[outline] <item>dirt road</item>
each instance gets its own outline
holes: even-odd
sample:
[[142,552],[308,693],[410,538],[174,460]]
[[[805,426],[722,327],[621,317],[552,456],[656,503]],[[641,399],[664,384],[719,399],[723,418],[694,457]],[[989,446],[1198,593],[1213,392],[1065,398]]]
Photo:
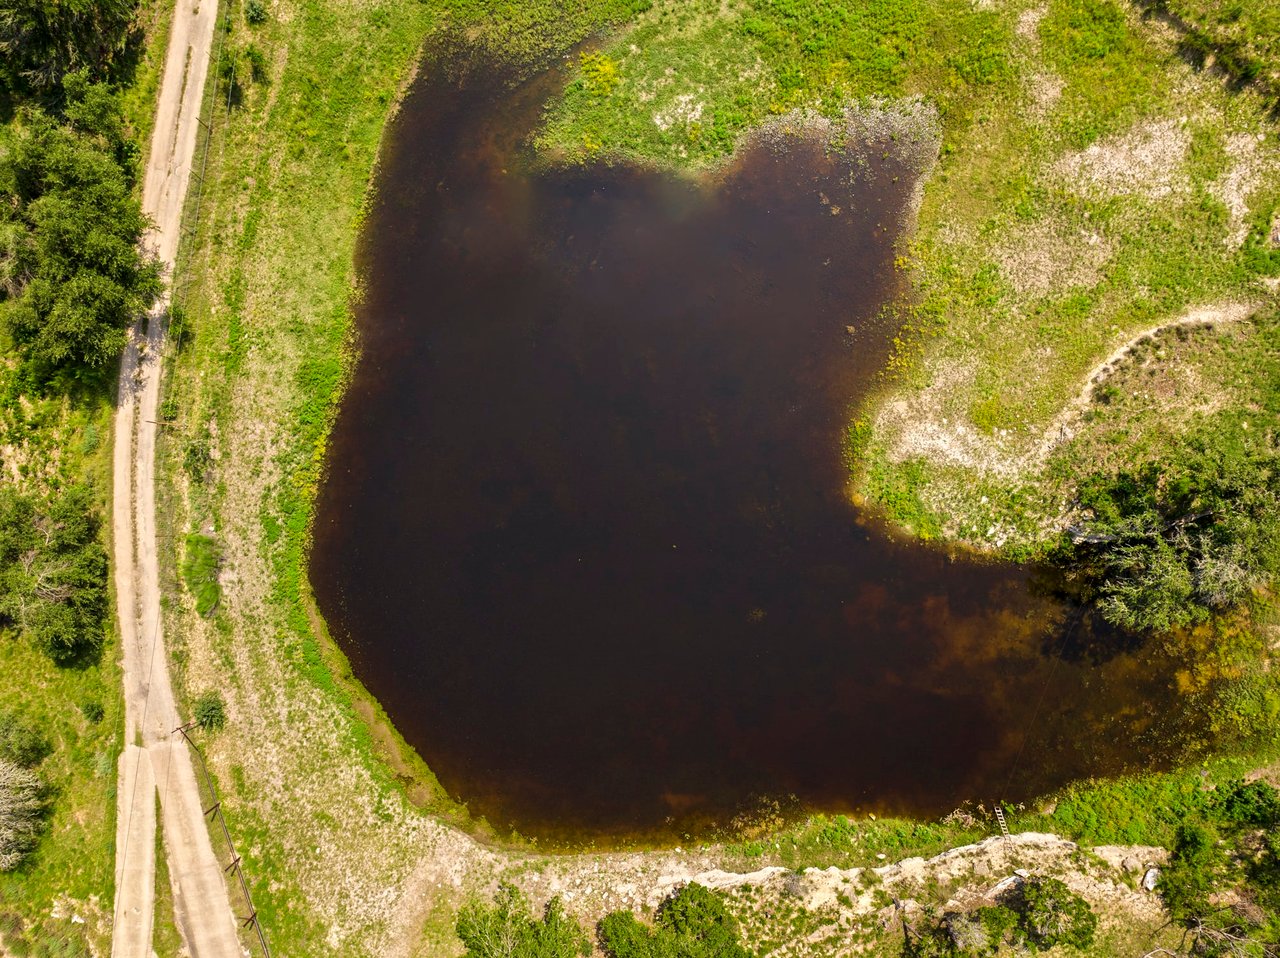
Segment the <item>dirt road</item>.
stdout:
[[[160,796],[166,849],[180,931],[194,958],[239,958],[243,954],[220,865],[211,846],[190,753],[173,731],[180,723],[170,681],[161,616],[155,529],[155,442],[165,299],[135,326],[122,359],[114,436],[113,529],[117,609],[123,654],[127,746],[119,765],[115,919],[112,952],[114,958],[150,958],[154,895],[155,801]],[[141,200],[154,225],[145,242],[171,275],[177,251],[183,210],[197,142],[200,109],[217,17],[217,0],[177,0]]]

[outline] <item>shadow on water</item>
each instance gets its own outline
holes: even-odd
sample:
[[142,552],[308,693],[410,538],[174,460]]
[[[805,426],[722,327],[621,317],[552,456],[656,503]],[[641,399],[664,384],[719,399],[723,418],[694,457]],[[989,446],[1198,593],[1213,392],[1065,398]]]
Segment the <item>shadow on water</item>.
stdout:
[[1160,650],[1133,643],[1098,655],[1088,621],[1017,568],[972,562],[896,541],[867,525],[849,501],[840,438],[856,404],[885,362],[894,331],[880,308],[899,291],[892,255],[912,180],[891,159],[865,168],[814,139],[762,137],[742,149],[731,166],[703,184],[636,167],[534,170],[522,145],[561,80],[549,73],[511,87],[490,68],[425,69],[389,131],[360,259],[368,290],[359,317],[363,355],[334,431],[310,570],[320,605],[361,678],[449,790],[496,825],[553,840],[652,838],[721,826],[752,797],[779,796],[802,808],[938,815],[967,800],[1024,799],[1073,779],[1154,764],[1185,721]]

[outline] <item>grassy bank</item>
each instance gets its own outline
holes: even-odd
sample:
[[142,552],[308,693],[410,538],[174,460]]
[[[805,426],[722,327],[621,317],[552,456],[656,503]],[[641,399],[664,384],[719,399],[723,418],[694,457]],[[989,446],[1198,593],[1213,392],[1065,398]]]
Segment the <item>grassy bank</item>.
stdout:
[[[165,386],[161,513],[167,526],[168,625],[181,695],[224,692],[228,726],[204,741],[264,924],[277,951],[293,955],[437,954],[455,949],[450,917],[465,888],[485,884],[506,862],[439,821],[456,821],[492,841],[483,824],[469,821],[393,733],[329,641],[309,599],[304,559],[329,426],[358,349],[350,323],[357,233],[380,138],[425,37],[451,26],[497,55],[535,61],[594,33],[601,38],[538,135],[543,154],[568,162],[629,157],[701,170],[726,157],[741,133],[771,116],[801,109],[833,114],[851,100],[921,95],[937,104],[945,127],[942,154],[925,190],[915,235],[899,261],[916,290],[880,394],[859,413],[851,435],[863,493],[915,532],[1027,555],[1043,545],[1083,469],[1104,455],[1159,457],[1200,418],[1266,405],[1267,315],[1251,308],[1269,296],[1249,244],[1277,200],[1274,136],[1250,94],[1236,95],[1177,56],[1174,39],[1112,0],[1004,1],[886,0],[843,7],[814,2],[494,4],[280,0],[255,24],[233,3],[222,82],[236,81],[212,142],[197,236],[182,256],[195,265]],[[729,851],[736,861],[821,864],[936,850],[990,830],[981,819],[972,826],[814,822],[801,832],[763,835]],[[1081,392],[1091,368],[1137,332],[1199,307],[1223,309],[1249,305],[1229,323],[1143,348],[1178,377],[1180,403],[1117,378],[1108,403],[1089,402],[1041,459],[1039,439]],[[1170,826],[1142,811],[1166,785],[1182,795],[1198,772],[1072,793],[1047,817],[1028,812],[1023,825],[1101,840],[1100,819],[1127,841],[1162,841]],[[1204,383],[1229,383],[1211,410],[1201,409]],[[1136,355],[1118,377],[1145,375]]]

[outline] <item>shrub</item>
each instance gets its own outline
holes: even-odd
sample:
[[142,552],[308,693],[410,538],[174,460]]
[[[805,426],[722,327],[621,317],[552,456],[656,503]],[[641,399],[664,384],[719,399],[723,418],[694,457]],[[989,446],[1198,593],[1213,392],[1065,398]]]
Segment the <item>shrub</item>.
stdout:
[[1280,830],[1272,830],[1264,835],[1262,853],[1249,865],[1249,879],[1257,890],[1259,903],[1274,912],[1280,912]]
[[947,913],[939,920],[935,909],[926,906],[922,919],[915,928],[904,924],[905,939],[903,954],[908,958],[953,958],[955,951],[950,932],[950,926],[953,921],[963,919],[967,920],[967,916],[959,913]]
[[1032,878],[1023,883],[1010,898],[1009,905],[984,906],[965,912],[949,912],[937,921],[929,912],[924,930],[908,937],[905,953],[912,958],[981,958],[1006,953],[1010,947],[1016,952],[1050,949],[1059,944],[1086,950],[1092,945],[1096,931],[1097,919],[1087,901],[1074,893],[1060,880],[1048,878]]
[[1225,826],[1270,828],[1280,825],[1280,792],[1265,781],[1258,780],[1253,782],[1237,782],[1220,790],[1220,795],[1215,807],[1216,816]]
[[92,724],[97,724],[103,720],[105,713],[103,705],[99,702],[90,700],[83,702],[80,706],[81,711],[86,720]]
[[600,940],[606,952],[614,958],[748,958],[749,954],[739,941],[739,926],[719,897],[701,885],[691,883],[666,900],[658,911],[656,929],[650,930],[629,911],[619,911],[606,916],[599,925]]
[[18,866],[33,847],[43,827],[42,819],[45,806],[43,785],[36,774],[4,759],[0,759],[0,872],[12,870]]
[[31,768],[37,765],[52,752],[51,744],[36,728],[21,721],[15,713],[5,711],[0,713],[0,761],[5,761],[23,768]]
[[1164,466],[1148,466],[1136,472],[1093,477],[1079,488],[1079,505],[1092,517],[1074,530],[1075,544],[1065,547],[1059,560],[1076,574],[1109,621],[1126,629],[1165,631],[1206,619],[1212,613],[1238,604],[1280,572],[1280,473],[1269,450],[1255,448],[1238,427],[1206,430]]
[[264,0],[246,0],[244,10],[244,14],[246,22],[252,25],[256,25],[264,23],[268,17],[268,11]]
[[942,924],[950,950],[954,954],[973,956],[996,955],[1004,944],[1015,942],[1018,938],[1019,916],[1009,908],[1001,905],[980,907],[970,912],[946,916]]
[[5,213],[12,229],[10,275],[14,280],[0,311],[19,352],[41,379],[50,380],[59,374],[96,377],[117,360],[134,317],[147,310],[161,290],[160,267],[138,245],[148,223],[133,192],[131,151],[123,132],[123,114],[117,96],[99,85],[73,83],[78,100],[70,104],[62,121],[30,109],[3,165]]
[[950,916],[945,923],[945,931],[949,940],[950,947],[957,953],[963,955],[986,955],[994,953],[998,945],[998,940],[993,942],[977,911]]
[[69,664],[98,654],[103,640],[103,623],[107,610],[107,556],[98,538],[98,522],[92,496],[87,488],[78,485],[39,503],[8,487],[0,488],[0,615],[18,625],[23,634],[58,664]]
[[213,462],[210,442],[207,432],[202,435],[191,440],[184,451],[183,463],[185,471],[194,482],[200,483],[205,481]]
[[1206,826],[1191,821],[1179,826],[1170,859],[1160,874],[1158,888],[1171,917],[1181,921],[1194,920],[1211,910],[1210,898],[1222,877],[1226,867],[1225,855],[1219,846],[1216,833]]
[[589,955],[591,950],[589,940],[577,922],[566,915],[558,897],[548,903],[541,921],[532,916],[526,899],[513,885],[502,884],[492,905],[474,902],[462,907],[454,929],[466,948],[465,958],[571,958]]
[[196,701],[194,707],[194,717],[199,726],[206,731],[218,731],[226,726],[226,714],[225,703],[221,693],[215,690],[204,692]]
[[1031,878],[1024,883],[1019,894],[1021,908],[1017,908],[1019,927],[1031,943],[1038,948],[1047,949],[1063,943],[1081,950],[1092,946],[1096,931],[1097,918],[1086,900],[1073,892],[1060,880],[1051,878]]
[[640,922],[631,911],[618,911],[605,916],[598,925],[599,938],[606,953],[615,958],[647,958],[655,954],[653,933],[649,927]]
[[134,26],[137,4],[132,0],[102,0],[92,3],[50,3],[43,0],[1,0],[0,6],[0,77],[8,76],[10,82],[24,85],[41,92],[55,91],[70,71],[85,68],[99,78],[104,77],[124,50]]
[[263,84],[267,83],[269,78],[266,55],[254,44],[250,44],[245,51],[245,58],[249,65],[250,74],[253,82]]

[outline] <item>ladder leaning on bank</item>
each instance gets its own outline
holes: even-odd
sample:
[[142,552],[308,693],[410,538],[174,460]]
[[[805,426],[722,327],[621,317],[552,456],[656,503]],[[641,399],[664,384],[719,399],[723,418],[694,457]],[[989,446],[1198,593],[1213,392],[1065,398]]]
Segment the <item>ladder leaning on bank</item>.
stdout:
[[996,804],[994,808],[995,816],[1000,827],[1001,833],[1008,846],[1012,847],[1012,840],[1010,832],[1008,828],[1004,810],[1000,804]]

